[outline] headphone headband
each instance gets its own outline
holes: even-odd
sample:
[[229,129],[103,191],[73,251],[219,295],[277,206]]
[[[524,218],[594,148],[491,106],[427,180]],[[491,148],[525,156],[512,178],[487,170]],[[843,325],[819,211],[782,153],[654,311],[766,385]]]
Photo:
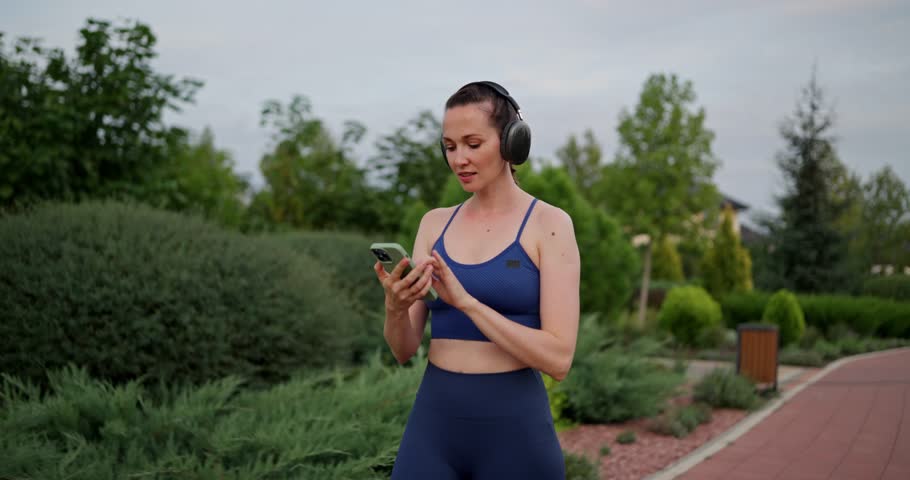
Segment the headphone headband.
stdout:
[[459,89],[460,91],[469,86],[474,85],[484,85],[494,90],[498,94],[509,102],[513,107],[520,120],[522,119],[520,108],[517,102],[508,92],[504,87],[493,81],[477,81],[466,84]]

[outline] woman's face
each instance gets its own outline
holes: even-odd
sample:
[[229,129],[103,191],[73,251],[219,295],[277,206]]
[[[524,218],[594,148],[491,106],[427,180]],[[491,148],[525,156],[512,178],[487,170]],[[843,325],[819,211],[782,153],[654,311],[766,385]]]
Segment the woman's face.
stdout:
[[465,191],[475,192],[488,185],[504,171],[508,172],[507,165],[500,153],[500,142],[497,130],[491,125],[490,116],[492,105],[488,102],[451,107],[445,112],[443,123],[443,140],[446,150],[446,157],[450,167],[457,176]]

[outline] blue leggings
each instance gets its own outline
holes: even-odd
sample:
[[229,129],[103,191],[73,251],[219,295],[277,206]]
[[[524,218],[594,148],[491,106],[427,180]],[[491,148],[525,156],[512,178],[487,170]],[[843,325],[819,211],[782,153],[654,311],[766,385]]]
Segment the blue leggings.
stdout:
[[533,479],[560,480],[565,478],[563,453],[554,428],[546,391],[539,372],[530,368],[501,373],[463,374],[442,369],[428,362],[427,366],[406,426],[392,473],[392,480],[419,479],[454,480],[460,479],[483,480]]

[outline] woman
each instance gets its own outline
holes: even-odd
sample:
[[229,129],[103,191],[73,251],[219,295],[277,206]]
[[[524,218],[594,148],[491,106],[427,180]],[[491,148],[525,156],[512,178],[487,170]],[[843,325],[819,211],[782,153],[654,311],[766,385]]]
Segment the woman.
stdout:
[[[568,374],[575,350],[579,311],[580,259],[571,218],[562,210],[532,197],[518,186],[511,165],[525,162],[530,144],[530,130],[522,121],[515,102],[502,87],[491,82],[476,82],[462,87],[447,100],[443,124],[442,146],[449,167],[472,196],[459,206],[431,210],[421,219],[412,256],[417,268],[401,279],[404,261],[387,274],[378,261],[374,268],[386,291],[384,336],[399,363],[408,362],[420,345],[429,312],[433,312],[428,364],[402,439],[392,475],[392,479],[564,479],[564,461],[551,416],[546,392],[539,371],[561,381]],[[432,285],[440,298],[428,303],[422,298]]]

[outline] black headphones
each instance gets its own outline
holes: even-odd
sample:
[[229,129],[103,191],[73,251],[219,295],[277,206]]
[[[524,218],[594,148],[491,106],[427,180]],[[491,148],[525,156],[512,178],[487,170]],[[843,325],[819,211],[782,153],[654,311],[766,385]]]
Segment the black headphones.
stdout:
[[[492,81],[479,81],[463,85],[458,92],[469,86],[478,84],[488,86],[511,104],[518,116],[517,120],[512,120],[505,126],[500,134],[500,149],[502,157],[512,165],[521,165],[527,161],[530,149],[531,139],[530,127],[522,119],[519,106],[504,87]],[[440,143],[443,159],[447,161],[445,143],[440,138]]]

